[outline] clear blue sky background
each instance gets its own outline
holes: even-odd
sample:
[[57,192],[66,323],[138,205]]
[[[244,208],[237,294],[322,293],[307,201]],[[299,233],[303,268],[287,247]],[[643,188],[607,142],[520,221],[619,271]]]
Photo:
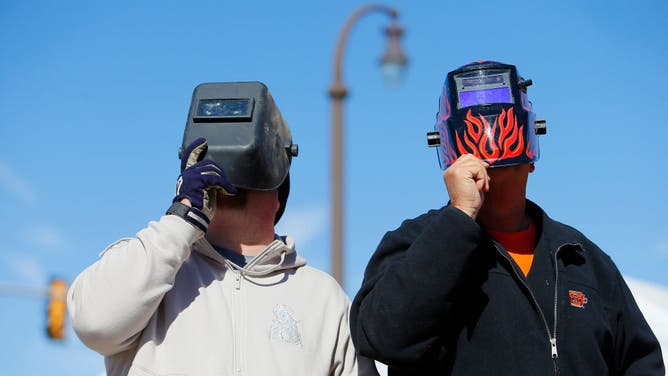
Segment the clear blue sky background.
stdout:
[[[0,281],[42,288],[53,275],[70,281],[116,238],[131,236],[165,211],[171,200],[179,164],[177,155],[193,88],[201,82],[259,80],[268,85],[301,149],[292,166],[292,194],[278,231],[296,236],[299,252],[315,266],[329,271],[330,102],[326,94],[332,80],[334,46],[344,21],[363,2],[357,1],[35,1],[0,0],[0,188],[3,201],[0,218]],[[528,195],[555,218],[579,228],[612,256],[624,274],[668,286],[666,143],[668,132],[664,111],[668,102],[668,27],[665,22],[668,6],[666,1],[568,1],[558,2],[526,1],[392,1],[407,31],[403,43],[411,62],[403,86],[392,90],[385,86],[377,64],[385,43],[381,32],[388,20],[383,14],[368,15],[355,25],[345,51],[344,80],[351,92],[345,106],[345,195],[345,288],[352,297],[358,289],[367,260],[385,231],[396,228],[402,220],[445,204],[448,200],[434,150],[426,147],[426,132],[432,129],[442,84],[447,71],[474,60],[491,59],[516,64],[524,76],[535,81],[529,92],[539,118],[548,120],[548,135],[541,138],[542,157],[529,181]],[[3,294],[0,299],[1,364],[6,375],[100,375],[103,371],[102,357],[83,347],[70,329],[64,343],[52,343],[44,337],[44,301],[38,298]]]

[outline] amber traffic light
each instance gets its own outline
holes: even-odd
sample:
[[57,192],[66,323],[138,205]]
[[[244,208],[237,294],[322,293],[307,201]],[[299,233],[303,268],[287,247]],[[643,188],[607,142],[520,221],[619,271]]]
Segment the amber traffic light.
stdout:
[[47,320],[47,334],[51,339],[58,340],[63,340],[65,335],[66,311],[66,296],[68,285],[64,280],[58,279],[53,279],[50,283],[48,293]]

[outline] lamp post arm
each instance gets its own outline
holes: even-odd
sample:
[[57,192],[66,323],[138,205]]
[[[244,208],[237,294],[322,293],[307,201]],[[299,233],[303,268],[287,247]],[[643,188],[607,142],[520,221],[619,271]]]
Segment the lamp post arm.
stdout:
[[334,97],[338,95],[342,98],[346,95],[346,90],[342,82],[342,63],[344,47],[351,29],[358,19],[367,14],[374,12],[386,12],[392,19],[396,19],[398,12],[393,8],[380,4],[369,4],[361,7],[352,13],[346,21],[340,34],[337,43],[334,67],[334,83],[330,91],[330,95]]

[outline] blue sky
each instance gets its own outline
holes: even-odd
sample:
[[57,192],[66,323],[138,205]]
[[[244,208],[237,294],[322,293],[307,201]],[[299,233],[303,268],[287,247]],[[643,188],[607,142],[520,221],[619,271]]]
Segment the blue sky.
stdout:
[[[363,1],[120,1],[4,1],[0,3],[0,193],[4,198],[1,218],[0,281],[25,286],[44,287],[53,275],[72,281],[113,240],[132,235],[164,212],[170,203],[179,166],[178,153],[192,90],[201,82],[260,80],[269,87],[301,150],[293,163],[291,196],[278,232],[295,235],[299,252],[314,266],[329,271],[329,225],[330,103],[326,93],[332,82],[334,45],[345,20]],[[528,92],[538,116],[548,121],[548,134],[540,139],[542,157],[529,181],[528,195],[554,218],[577,227],[610,254],[625,275],[668,286],[668,242],[666,156],[667,124],[662,114],[668,100],[668,28],[664,20],[668,5],[665,1],[565,1],[561,2],[497,1],[428,1],[389,1],[399,12],[399,20],[406,29],[403,45],[410,61],[403,86],[387,88],[377,65],[385,46],[382,30],[389,20],[382,14],[372,14],[357,22],[346,45],[342,76],[350,92],[345,104],[345,288],[353,296],[359,287],[366,263],[382,235],[406,219],[448,202],[434,150],[426,147],[426,132],[432,129],[443,79],[448,71],[473,60],[488,59],[516,64],[522,75],[534,81]],[[51,343],[43,334],[45,302],[39,298],[0,294],[0,330],[5,334],[0,359],[6,374],[99,375],[103,372],[102,357],[86,349],[70,330],[64,343]]]

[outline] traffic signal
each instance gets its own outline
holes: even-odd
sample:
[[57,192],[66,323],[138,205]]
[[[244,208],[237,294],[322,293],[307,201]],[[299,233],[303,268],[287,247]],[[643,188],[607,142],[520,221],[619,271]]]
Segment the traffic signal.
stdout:
[[66,297],[68,285],[63,279],[54,279],[49,283],[47,314],[47,334],[51,339],[58,340],[63,340],[65,335],[66,311]]

